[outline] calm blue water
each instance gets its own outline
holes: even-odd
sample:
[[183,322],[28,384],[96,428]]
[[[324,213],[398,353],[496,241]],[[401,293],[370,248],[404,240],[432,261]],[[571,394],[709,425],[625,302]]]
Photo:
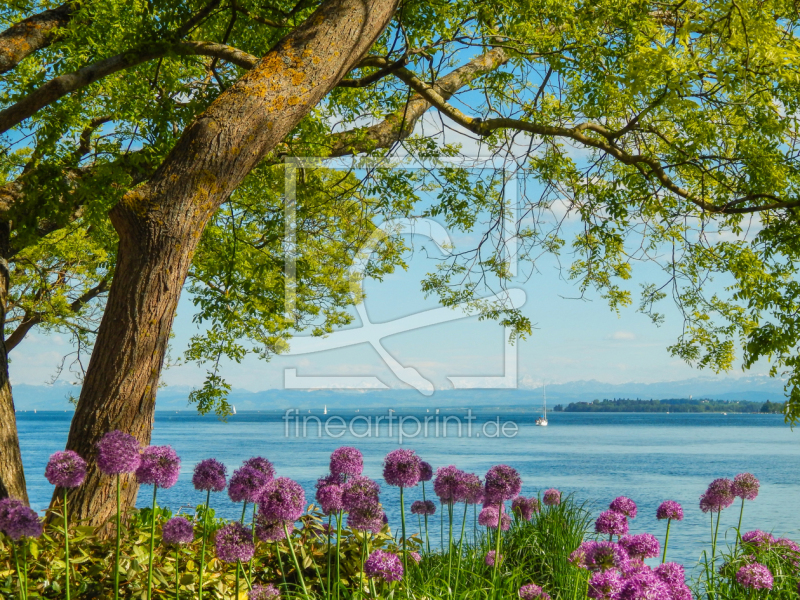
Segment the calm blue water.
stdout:
[[[671,528],[670,557],[692,568],[709,541],[709,518],[697,509],[697,499],[711,480],[749,470],[762,481],[760,497],[745,507],[745,528],[759,528],[800,540],[800,433],[791,431],[778,415],[660,414],[551,414],[548,429],[532,425],[537,415],[501,412],[501,422],[514,420],[520,427],[516,437],[487,439],[478,428],[497,414],[477,411],[472,437],[455,437],[457,430],[451,422],[448,437],[435,437],[432,420],[428,436],[405,441],[404,446],[412,448],[435,467],[453,464],[482,475],[492,464],[507,463],[518,469],[524,480],[523,494],[530,495],[554,486],[590,503],[596,515],[616,496],[627,495],[639,504],[639,516],[632,521],[632,533],[648,531],[663,539],[664,525],[655,519],[655,509],[662,500],[673,499],[683,503],[686,519]],[[189,412],[157,413],[153,444],[171,444],[182,458],[182,478],[174,488],[159,491],[159,504],[173,508],[199,504],[204,498],[190,486],[193,465],[204,458],[217,457],[232,471],[245,459],[260,454],[273,462],[279,475],[291,477],[303,484],[311,501],[315,479],[326,473],[330,451],[342,445],[354,445],[365,454],[365,474],[381,481],[382,456],[398,446],[396,423],[393,438],[389,439],[385,421],[378,436],[356,438],[349,432],[337,439],[317,438],[317,426],[311,421],[306,438],[296,437],[292,421],[288,438],[281,412],[240,413],[225,423]],[[69,425],[70,413],[17,413],[23,456],[32,504],[42,510],[49,501],[53,489],[42,476],[49,454],[64,447]],[[382,485],[382,500],[394,529],[400,526],[398,490]],[[223,515],[236,519],[241,511],[222,493],[211,496],[213,505]],[[738,518],[738,507],[724,512],[721,527],[733,528]],[[407,493],[407,505],[422,495],[419,487]],[[143,488],[139,505],[148,505],[151,490]],[[354,433],[362,436],[365,431],[363,416]],[[336,412],[348,420],[355,413]],[[407,421],[406,430],[412,433],[416,426]],[[438,528],[432,540],[439,540]],[[408,524],[416,528],[416,518]]]

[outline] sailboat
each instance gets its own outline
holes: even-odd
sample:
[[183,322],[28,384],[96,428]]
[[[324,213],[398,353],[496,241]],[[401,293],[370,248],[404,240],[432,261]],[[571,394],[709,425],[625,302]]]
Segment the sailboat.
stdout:
[[236,409],[235,405],[231,405],[232,411],[232,415],[236,415]]
[[548,426],[547,414],[546,407],[546,388],[543,382],[543,413],[541,417],[536,420],[535,425],[540,426]]
[[327,405],[324,405],[324,415],[327,415],[328,413],[327,409]]

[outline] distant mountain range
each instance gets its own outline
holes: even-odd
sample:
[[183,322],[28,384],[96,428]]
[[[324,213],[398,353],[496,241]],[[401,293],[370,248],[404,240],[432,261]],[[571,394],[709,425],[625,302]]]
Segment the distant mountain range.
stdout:
[[[426,397],[413,390],[397,389],[375,391],[345,390],[324,390],[306,391],[273,389],[255,392],[235,388],[230,395],[230,400],[238,410],[315,409],[326,405],[330,408],[371,409],[379,408],[426,407],[449,408],[472,406],[540,406],[542,396],[542,388],[521,388],[512,390],[444,390],[435,392],[432,397]],[[547,385],[548,406],[573,402],[620,398],[639,399],[702,398],[731,401],[736,400],[781,402],[785,400],[782,380],[761,376],[734,378],[699,377],[685,380],[654,383],[636,383],[614,384],[586,380]],[[66,399],[71,394],[78,397],[81,388],[65,383],[57,383],[51,386],[19,384],[12,386],[16,410],[71,410],[75,407]],[[191,410],[187,400],[191,388],[187,386],[169,386],[158,390],[157,410]]]

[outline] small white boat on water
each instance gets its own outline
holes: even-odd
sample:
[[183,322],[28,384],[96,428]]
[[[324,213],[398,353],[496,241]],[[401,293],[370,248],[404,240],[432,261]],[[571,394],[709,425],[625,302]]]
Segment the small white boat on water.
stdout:
[[236,415],[237,414],[235,405],[231,405],[232,415]]
[[540,426],[548,426],[547,414],[546,407],[546,388],[543,383],[543,413],[541,417],[536,420],[535,425]]

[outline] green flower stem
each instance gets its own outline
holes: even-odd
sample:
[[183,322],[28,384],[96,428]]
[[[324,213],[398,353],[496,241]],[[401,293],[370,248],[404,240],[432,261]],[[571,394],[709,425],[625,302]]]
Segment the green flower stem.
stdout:
[[18,575],[19,595],[20,600],[25,600],[24,578],[20,567],[16,544],[12,541],[11,545],[15,563],[15,567]]
[[[430,554],[430,544],[428,532],[428,516],[426,510],[425,519],[425,529],[426,549],[428,554]],[[423,480],[422,485],[423,501],[426,502],[425,483]]]
[[741,541],[741,533],[740,533],[743,515],[743,511],[745,502],[745,498],[742,498],[739,520],[737,528],[737,546]]
[[[244,570],[239,559],[237,559],[235,582],[236,598],[238,599],[239,589],[240,591],[240,570]],[[247,507],[247,503],[245,500],[240,522],[243,526]]]
[[498,509],[498,522],[496,534],[496,542],[493,581],[493,595],[497,595],[497,579],[501,555],[500,552],[501,548],[502,526],[502,510],[503,506],[501,503]]
[[309,597],[308,594],[301,568],[297,559],[290,537],[287,526],[285,522],[283,522],[283,526],[286,538],[292,557],[294,563],[299,577],[304,596],[308,600]]
[[467,510],[469,505],[465,502],[464,516],[462,521],[462,525],[459,543],[458,562],[456,572],[456,578],[453,590],[453,594],[457,596],[459,578],[461,570],[462,550],[464,535],[465,527],[467,516]]
[[117,505],[116,522],[116,543],[115,556],[114,579],[114,599],[119,600],[119,566],[121,539],[121,519],[120,515],[121,501],[121,491],[120,474],[117,474],[116,479],[116,501]]
[[198,600],[202,600],[203,596],[203,584],[205,561],[205,553],[207,537],[207,531],[208,517],[210,498],[210,490],[208,490],[203,517],[203,533],[201,549],[198,594]]
[[450,584],[452,571],[452,561],[453,539],[452,531],[453,527],[453,505],[452,501],[448,503],[449,529],[448,559],[448,588],[450,588]]
[[65,582],[66,600],[70,600],[70,565],[69,542],[68,520],[67,497],[67,488],[64,488],[63,492],[64,504],[63,510],[64,516],[65,555]]
[[332,514],[329,514],[327,533],[327,594],[329,598],[331,594],[331,532]]
[[340,552],[341,532],[342,512],[340,509],[337,516],[337,529],[336,552],[336,596],[337,600],[338,600],[339,596],[340,586],[341,581],[340,568]]
[[662,559],[662,563],[663,565],[666,561],[667,549],[668,545],[671,522],[672,519],[668,519],[668,521],[665,540],[663,554]]
[[288,594],[288,586],[285,575],[285,571],[280,553],[279,545],[279,541],[275,541],[276,548],[276,552],[278,559],[279,566],[284,587],[285,592]]
[[176,600],[179,600],[179,546],[180,545],[176,544],[175,557],[175,596]]
[[[257,542],[256,537],[256,526],[255,521],[257,504],[255,503],[253,504],[252,525],[252,539],[254,548]],[[252,580],[253,565],[255,553],[254,551],[254,556],[250,558],[249,565],[249,578],[251,582]]]
[[147,599],[150,600],[152,596],[152,585],[153,563],[155,529],[156,515],[155,513],[156,509],[156,497],[158,486],[154,484],[151,520],[149,551],[148,574],[148,586]]
[[27,558],[28,554],[28,539],[23,537],[22,549],[23,547],[23,562],[24,596],[25,600],[29,599],[28,598],[29,585],[28,576],[28,562]]
[[[406,529],[406,524],[404,506],[404,487],[400,485],[401,522],[402,534],[403,562],[404,574],[408,574],[407,559],[407,552]],[[408,586],[405,587],[408,593]]]

